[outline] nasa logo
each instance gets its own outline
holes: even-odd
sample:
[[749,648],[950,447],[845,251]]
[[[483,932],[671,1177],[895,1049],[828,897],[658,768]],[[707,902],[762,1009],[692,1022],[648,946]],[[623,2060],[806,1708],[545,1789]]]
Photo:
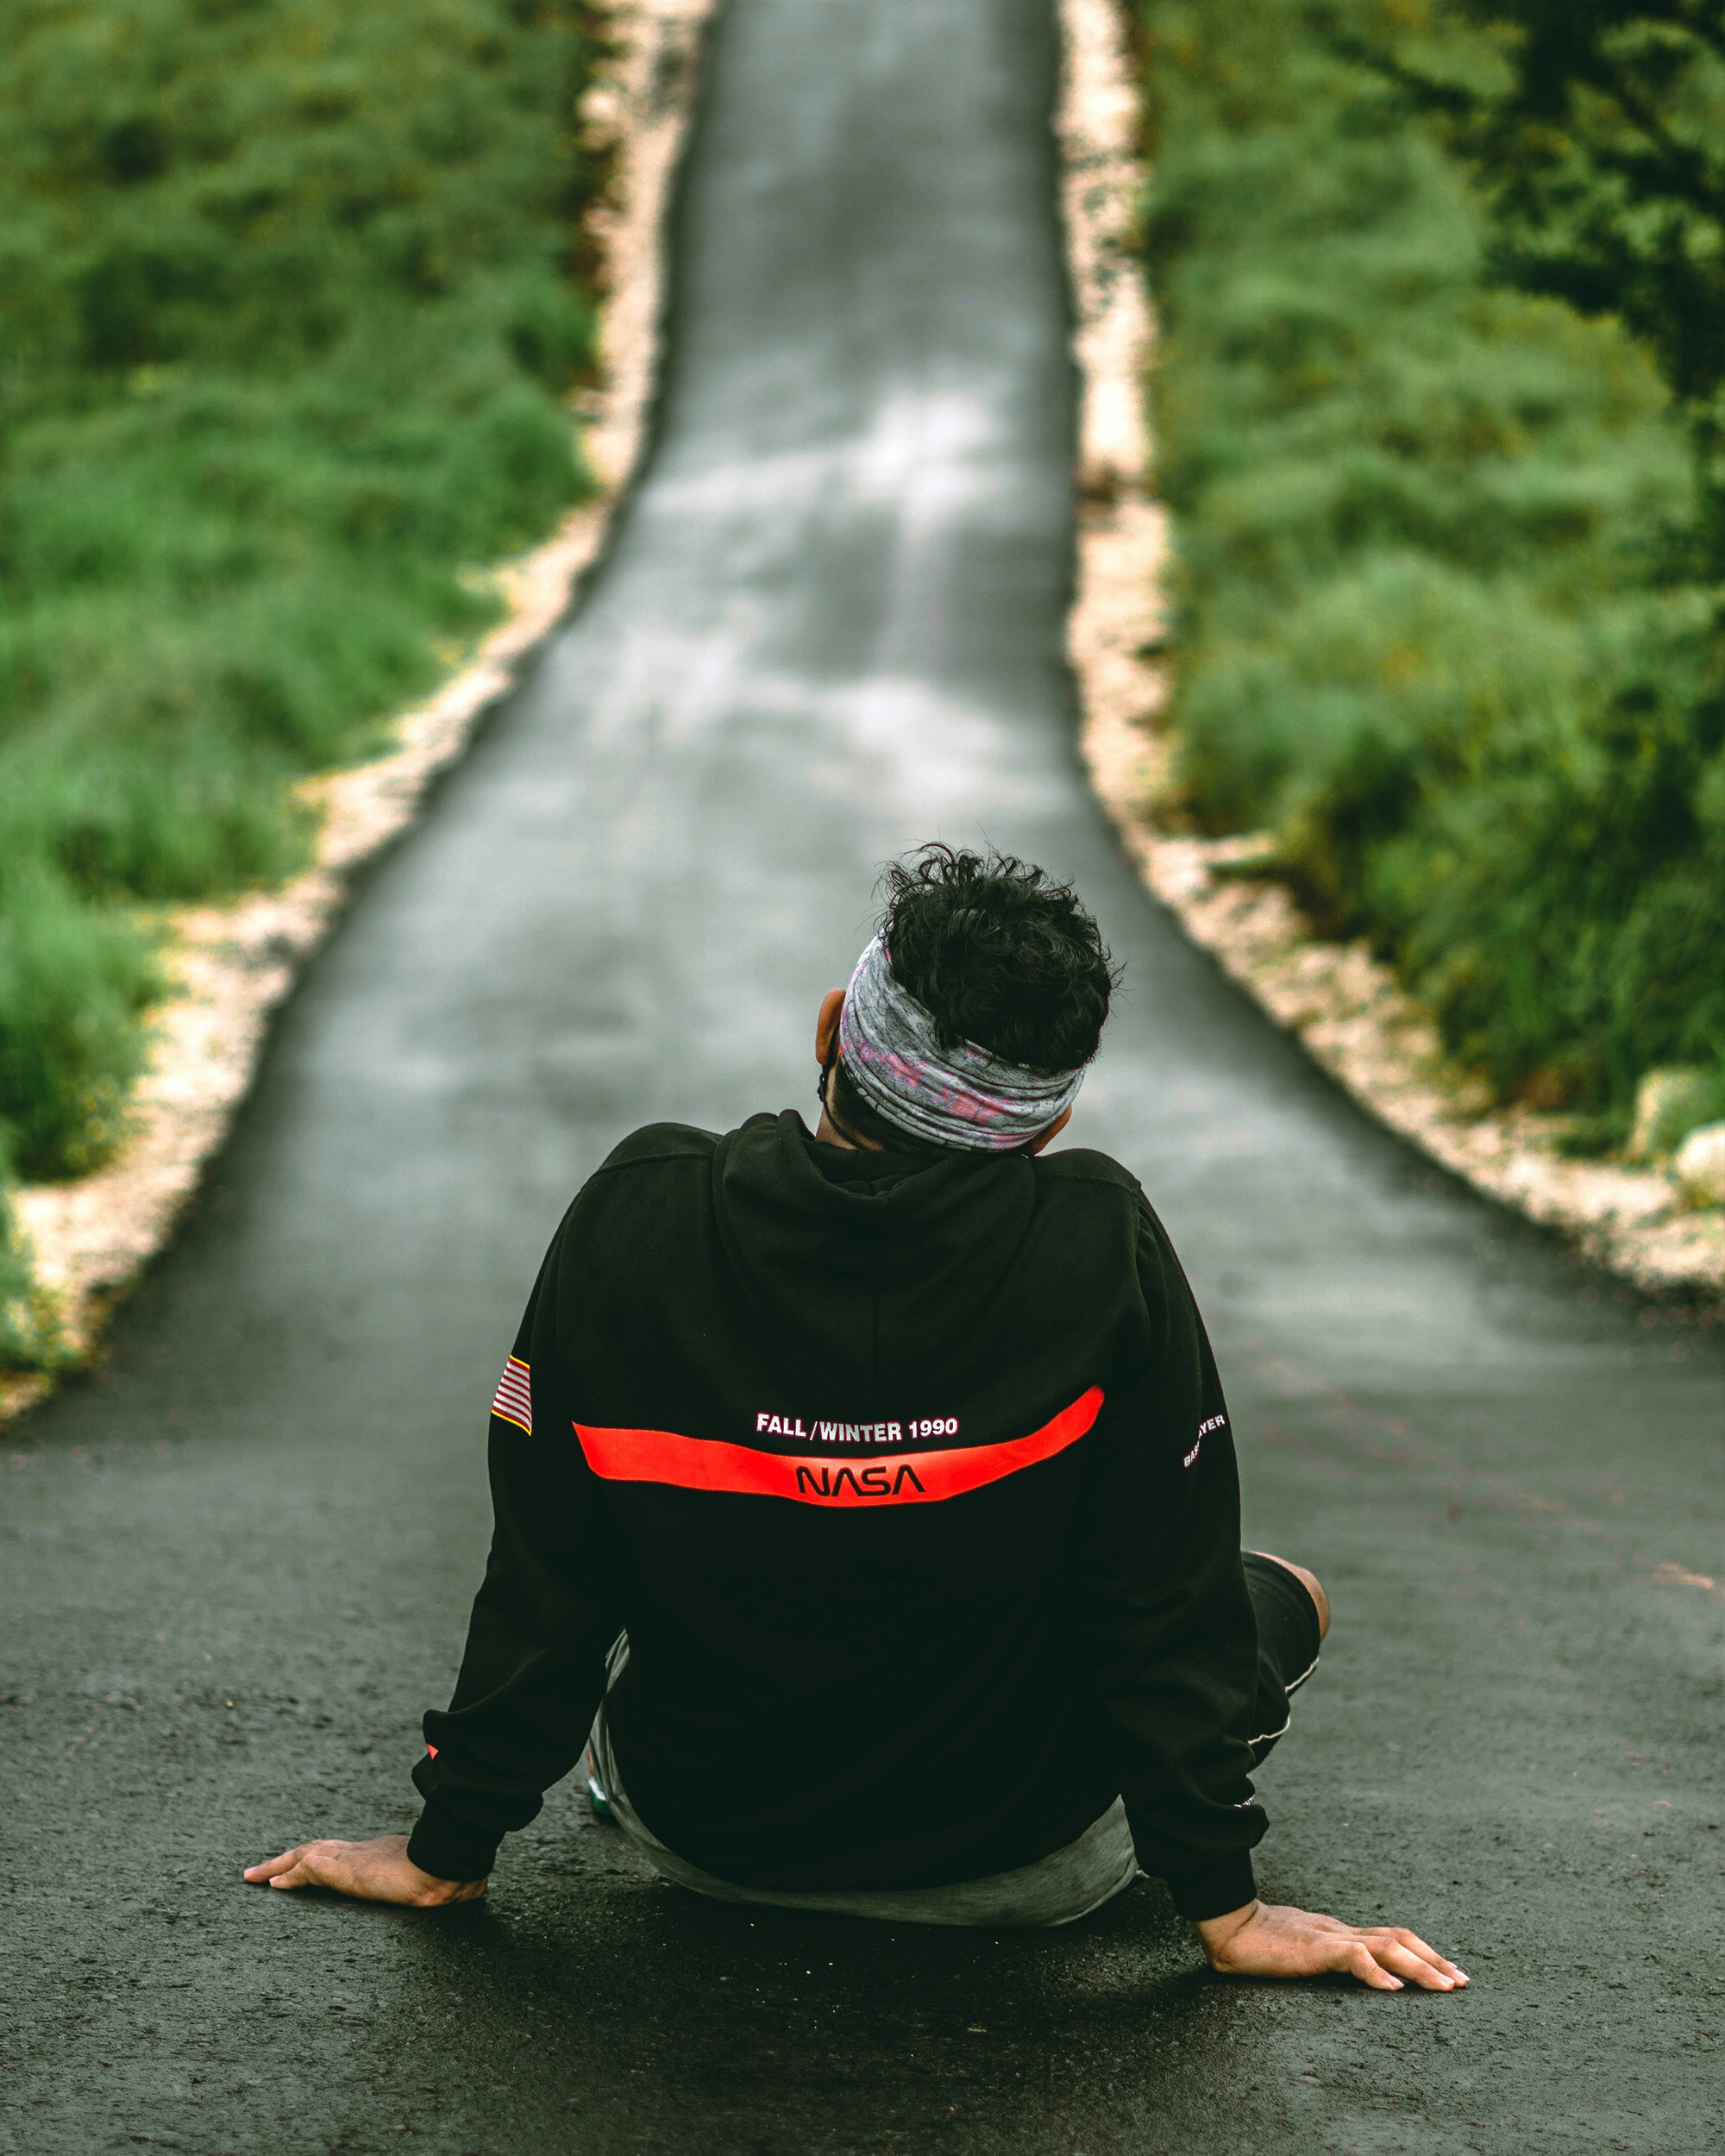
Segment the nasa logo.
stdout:
[[885,1463],[856,1468],[845,1463],[835,1471],[828,1466],[798,1466],[796,1472],[796,1494],[829,1498],[842,1495],[847,1489],[857,1497],[895,1497],[907,1482],[919,1494],[925,1494],[925,1486],[909,1463],[900,1463],[894,1477]]

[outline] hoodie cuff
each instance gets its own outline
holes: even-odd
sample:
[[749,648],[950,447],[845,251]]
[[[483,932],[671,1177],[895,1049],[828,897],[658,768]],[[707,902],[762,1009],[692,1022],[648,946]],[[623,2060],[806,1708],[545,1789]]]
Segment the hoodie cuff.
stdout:
[[1200,1921],[1232,1913],[1256,1899],[1255,1877],[1251,1853],[1244,1852],[1206,1869],[1167,1882],[1176,1910],[1189,1921]]
[[500,1836],[477,1835],[456,1818],[434,1796],[426,1804],[410,1838],[406,1853],[411,1862],[430,1876],[451,1882],[469,1883],[487,1877],[494,1862]]

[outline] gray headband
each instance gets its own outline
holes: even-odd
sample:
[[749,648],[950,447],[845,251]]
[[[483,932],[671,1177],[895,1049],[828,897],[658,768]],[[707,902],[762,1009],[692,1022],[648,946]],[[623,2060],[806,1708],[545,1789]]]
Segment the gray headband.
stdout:
[[937,1044],[932,1017],[894,977],[883,936],[877,935],[861,955],[850,981],[839,1021],[839,1050],[847,1074],[868,1105],[886,1121],[928,1143],[965,1150],[1002,1151],[1020,1146],[1042,1131],[1076,1100],[1085,1069],[1051,1075],[1005,1062],[968,1040],[948,1050]]

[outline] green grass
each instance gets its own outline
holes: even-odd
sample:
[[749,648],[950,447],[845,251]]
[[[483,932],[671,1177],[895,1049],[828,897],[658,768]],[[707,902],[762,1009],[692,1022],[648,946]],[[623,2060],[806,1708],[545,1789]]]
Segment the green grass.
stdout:
[[1717,595],[1677,580],[1695,504],[1688,446],[1647,354],[1622,329],[1488,282],[1484,212],[1433,133],[1377,78],[1340,57],[1329,30],[1417,37],[1433,28],[1420,0],[1138,0],[1153,129],[1148,254],[1163,331],[1153,392],[1162,490],[1173,509],[1179,561],[1176,703],[1181,781],[1195,818],[1210,829],[1273,828],[1288,874],[1327,931],[1368,936],[1435,1008],[1452,1048],[1506,1094],[1585,1112],[1620,1129],[1640,1076],[1652,1065],[1725,1066],[1725,711]]
[[0,1183],[0,1371],[54,1370],[71,1359],[59,1313],[53,1297],[44,1291],[36,1279],[28,1245],[19,1232],[15,1213],[3,1183]]
[[577,0],[0,0],[0,1141],[24,1178],[82,1173],[112,1150],[141,1058],[163,909],[282,878],[304,862],[312,837],[294,782],[380,747],[387,715],[431,684],[499,607],[475,569],[532,542],[589,488],[565,398],[591,360],[594,319],[576,246],[580,210],[599,182],[576,143],[574,107],[595,53],[595,9]]

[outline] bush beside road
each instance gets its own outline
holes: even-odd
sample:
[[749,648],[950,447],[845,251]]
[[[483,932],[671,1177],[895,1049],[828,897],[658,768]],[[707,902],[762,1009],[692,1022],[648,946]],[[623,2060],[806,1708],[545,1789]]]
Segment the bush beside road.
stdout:
[[1725,715],[1716,584],[1701,547],[1690,440],[1649,348],[1618,324],[1492,279],[1492,217],[1436,122],[1379,69],[1346,50],[1378,41],[1456,72],[1491,66],[1484,33],[1435,11],[1301,0],[1139,0],[1153,176],[1147,241],[1162,332],[1154,397],[1161,492],[1173,510],[1179,603],[1173,652],[1182,800],[1201,830],[1273,830],[1278,869],[1327,931],[1368,937],[1436,1012],[1451,1050],[1507,1098],[1568,1112],[1578,1150],[1621,1144],[1650,1069],[1688,1073],[1697,1124],[1725,1114]]
[[[386,0],[361,10],[308,0],[271,10],[115,0],[72,12],[43,0],[5,0],[0,146],[0,1146],[13,1173],[34,1179],[88,1172],[119,1143],[160,978],[156,954],[170,909],[278,881],[304,864],[316,833],[296,782],[383,747],[390,713],[431,685],[502,608],[485,566],[530,542],[589,490],[566,398],[591,360],[595,317],[580,254],[580,212],[601,179],[577,137],[575,105],[599,46],[600,15],[590,0]],[[0,1224],[0,1363],[41,1351],[22,1263]]]

